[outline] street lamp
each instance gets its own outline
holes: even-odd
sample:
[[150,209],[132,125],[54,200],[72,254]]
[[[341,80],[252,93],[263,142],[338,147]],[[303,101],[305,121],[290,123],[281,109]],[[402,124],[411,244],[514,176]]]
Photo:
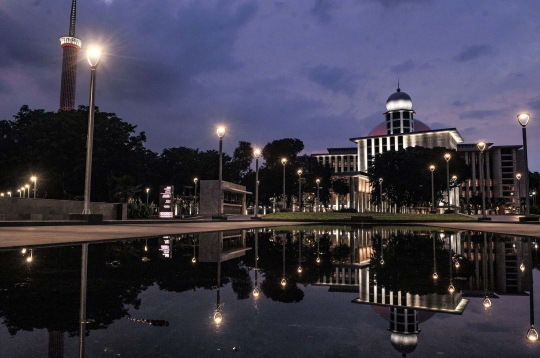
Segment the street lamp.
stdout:
[[433,235],[433,263],[434,265],[432,278],[437,281],[438,277],[436,265],[436,235]]
[[29,184],[25,184],[25,186],[24,186],[26,189],[28,193],[28,196],[26,197],[30,198],[29,190],[30,186]]
[[379,178],[378,180],[379,184],[380,194],[380,201],[379,199],[380,205],[379,203],[380,207],[380,212],[384,211],[382,209],[382,188],[383,178]]
[[259,181],[258,177],[259,171],[258,161],[261,155],[262,154],[260,149],[259,148],[255,148],[253,154],[255,158],[256,162],[256,169],[255,196],[255,202],[254,215],[256,219],[258,216],[258,193]]
[[524,155],[525,169],[524,178],[525,180],[526,206],[525,210],[526,212],[525,216],[528,217],[530,216],[530,210],[529,187],[529,174],[527,148],[526,127],[530,119],[530,115],[527,113],[520,113],[517,117],[519,123],[522,127],[523,146],[524,150],[523,151]]
[[299,177],[298,182],[299,190],[298,205],[298,209],[300,213],[301,211],[301,202],[302,204],[301,195],[301,183],[302,177],[301,179],[302,171],[300,168],[297,172],[297,173]]
[[83,214],[91,214],[90,205],[91,176],[92,164],[93,137],[94,127],[94,108],[95,92],[96,70],[101,58],[101,49],[94,47],[92,47],[87,50],[87,58],[91,68],[90,95],[89,99],[88,118],[87,152],[86,157],[85,191],[84,192],[84,205]]
[[429,168],[431,172],[431,178],[432,196],[432,212],[435,212],[435,204],[434,187],[434,174],[435,166],[431,164]]
[[448,210],[450,210],[450,184],[449,165],[449,161],[451,158],[451,154],[447,153],[443,156],[446,161],[447,182],[447,194],[448,206]]
[[194,200],[195,210],[195,214],[198,214],[197,205],[197,190],[198,178],[196,177],[193,179],[194,183]]
[[12,197],[12,192],[10,191],[8,191],[7,194],[9,197]]
[[222,180],[222,141],[226,131],[225,127],[221,126],[219,127],[218,127],[216,132],[219,138],[219,180],[220,200],[218,213],[218,217],[222,216],[223,195]]
[[282,157],[281,162],[283,166],[283,207],[285,210],[286,203],[286,199],[285,182],[285,167],[287,163],[287,159]]
[[34,190],[33,188],[34,194],[34,199],[36,199],[36,193],[37,177],[35,176],[33,176],[29,179],[34,182]]
[[536,206],[536,198],[535,200],[536,196],[536,192],[535,189],[532,193],[533,201],[533,206]]
[[320,179],[316,179],[317,189],[317,207],[316,205],[317,211],[319,211],[319,191],[320,183]]
[[531,263],[529,270],[529,288],[530,310],[530,327],[527,332],[526,336],[529,341],[533,342],[537,341],[539,337],[538,333],[534,327],[534,302],[533,279],[533,266]]
[[455,187],[454,192],[455,190],[455,200],[454,202],[456,209],[459,213],[459,191],[455,189],[459,188],[458,187],[457,183],[457,179],[458,179],[456,175],[454,175],[452,176],[452,180],[454,183]]
[[477,142],[477,146],[480,151],[480,160],[479,164],[480,170],[480,183],[482,194],[482,216],[485,220],[486,216],[485,205],[485,193],[484,178],[483,157],[483,153],[486,147],[486,143],[482,141],[478,143]]
[[149,203],[149,194],[150,188],[146,188],[146,203],[147,207]]
[[519,211],[520,215],[522,213],[521,200],[520,180],[522,177],[523,176],[519,173],[517,173],[516,176],[516,178],[518,182],[517,187],[518,185],[518,199]]
[[25,188],[23,185],[20,189],[21,193],[22,193],[22,197],[25,198],[25,193],[26,195]]
[[16,190],[19,192],[20,197],[22,197],[22,193],[21,189]]

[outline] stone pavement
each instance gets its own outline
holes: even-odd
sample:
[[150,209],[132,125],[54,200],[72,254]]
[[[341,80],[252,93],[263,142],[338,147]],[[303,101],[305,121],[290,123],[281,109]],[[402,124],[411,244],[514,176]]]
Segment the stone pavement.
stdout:
[[271,222],[251,220],[251,221],[229,221],[219,222],[215,221],[191,222],[153,223],[112,225],[80,225],[58,226],[24,226],[0,227],[0,248],[19,247],[37,245],[50,245],[124,239],[143,238],[165,235],[176,235],[192,233],[241,229],[246,229],[287,225],[302,225],[307,223],[289,222]]

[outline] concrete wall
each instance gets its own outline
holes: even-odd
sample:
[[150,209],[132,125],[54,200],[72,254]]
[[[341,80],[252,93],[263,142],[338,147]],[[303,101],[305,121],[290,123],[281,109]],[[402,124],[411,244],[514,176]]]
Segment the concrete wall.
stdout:
[[[200,180],[200,197],[199,206],[201,215],[218,215],[219,209],[221,202],[221,197],[219,184],[219,180]],[[241,201],[238,203],[223,203],[221,212],[224,214],[239,214],[246,215],[246,195],[248,193],[245,186],[223,181],[222,183],[224,193],[231,192],[241,196]]]
[[[0,220],[12,221],[13,220],[69,220],[69,213],[82,213],[84,205],[83,201],[58,200],[50,199],[39,199],[11,197],[2,197],[0,200]],[[117,220],[117,205],[122,205],[122,220],[127,220],[127,204],[117,204],[97,202],[91,202],[91,210],[92,214],[103,214],[103,220]]]

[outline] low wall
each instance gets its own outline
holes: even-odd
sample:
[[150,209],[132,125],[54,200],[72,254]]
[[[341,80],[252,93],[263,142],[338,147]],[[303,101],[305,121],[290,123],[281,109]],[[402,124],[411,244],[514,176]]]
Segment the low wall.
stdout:
[[[0,220],[10,221],[17,220],[69,220],[69,213],[82,213],[84,206],[84,202],[67,200],[21,198],[15,197],[0,197]],[[93,214],[102,214],[104,220],[127,220],[127,204],[120,204],[97,202],[92,202],[90,209]]]

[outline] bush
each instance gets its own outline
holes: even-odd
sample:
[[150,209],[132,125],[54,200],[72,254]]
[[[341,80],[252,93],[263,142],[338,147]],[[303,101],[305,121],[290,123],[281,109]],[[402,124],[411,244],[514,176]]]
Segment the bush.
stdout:
[[128,219],[150,218],[152,214],[152,208],[148,205],[144,204],[140,199],[129,199],[127,205],[127,213]]

